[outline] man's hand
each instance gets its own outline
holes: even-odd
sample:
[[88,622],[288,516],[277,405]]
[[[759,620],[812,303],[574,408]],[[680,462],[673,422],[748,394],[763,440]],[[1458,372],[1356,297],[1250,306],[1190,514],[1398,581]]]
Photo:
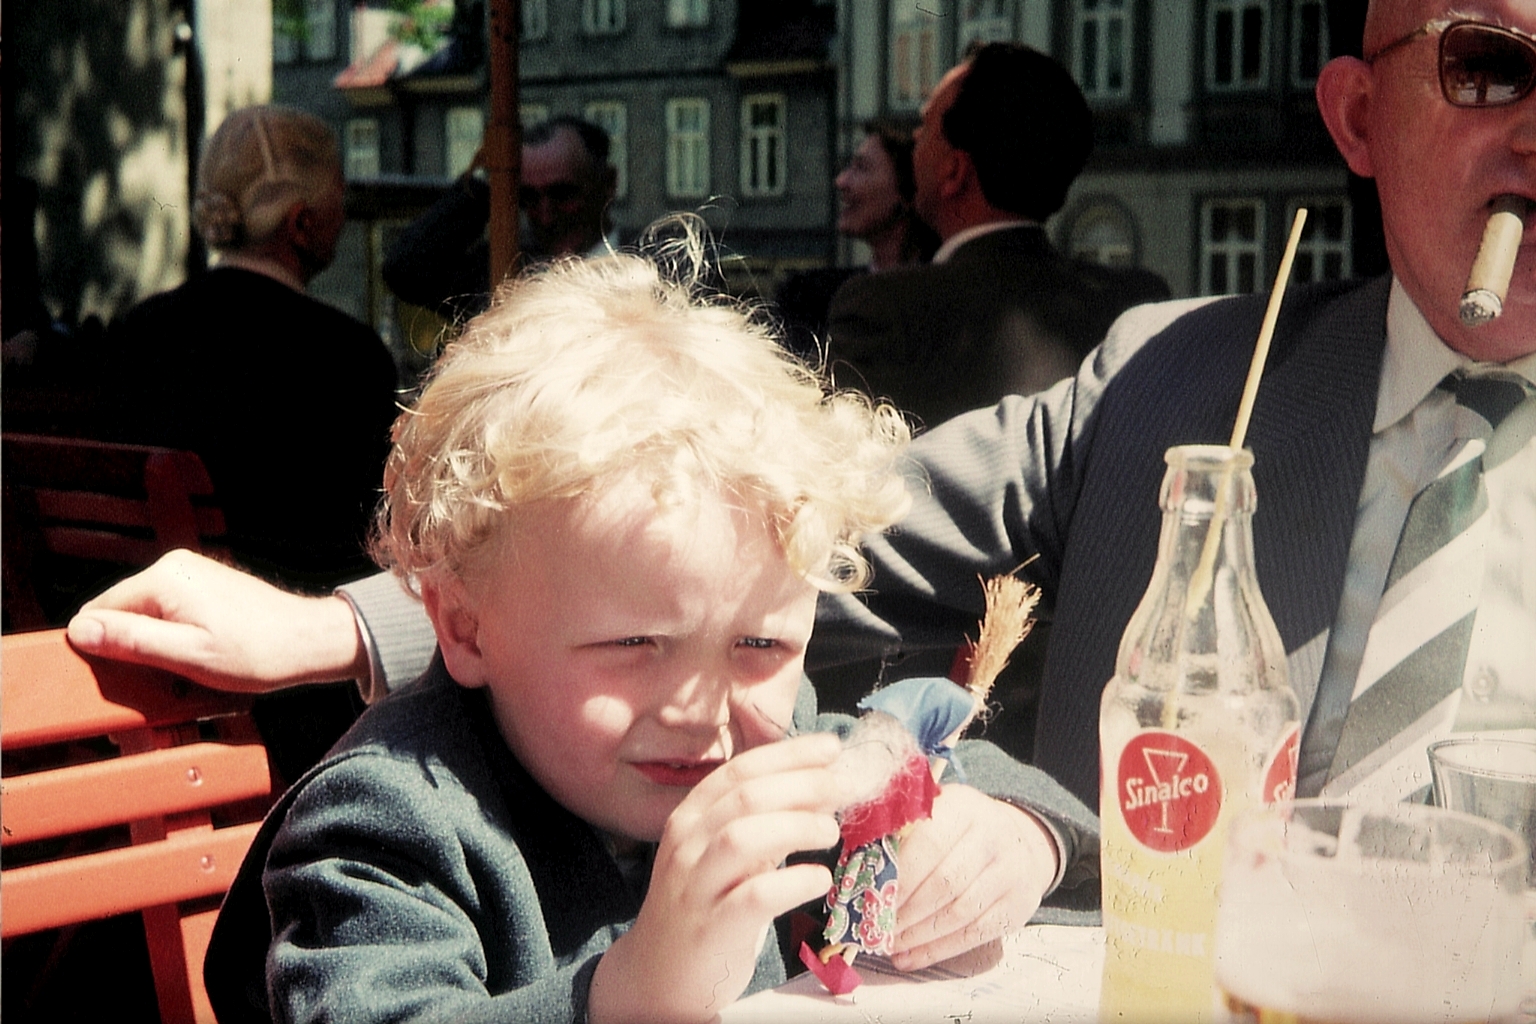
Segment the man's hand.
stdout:
[[81,652],[166,669],[213,688],[249,692],[265,692],[303,683],[336,681],[367,676],[368,660],[351,608],[341,597],[306,597],[287,593],[253,576],[186,550],[175,550],[86,603],[68,624],[68,640]]
[[1033,915],[1056,873],[1057,849],[1049,831],[1030,814],[963,785],[946,785],[933,804],[932,818],[917,823],[903,841],[899,856],[901,891],[892,961],[901,970],[916,970],[950,958],[1023,927]]
[[842,749],[835,736],[815,734],[756,747],[732,759],[698,784],[669,817],[658,850],[646,899],[634,926],[603,955],[593,978],[588,1018],[595,1024],[617,1021],[706,1022],[741,995],[752,977],[765,935],[775,917],[828,891],[831,873],[819,863],[780,867],[788,853],[831,847],[840,835],[833,813],[840,799],[829,766]]

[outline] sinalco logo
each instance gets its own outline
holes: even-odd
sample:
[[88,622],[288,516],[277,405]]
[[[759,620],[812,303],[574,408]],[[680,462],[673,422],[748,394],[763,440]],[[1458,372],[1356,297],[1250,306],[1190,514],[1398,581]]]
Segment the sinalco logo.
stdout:
[[1223,798],[1221,779],[1213,761],[1199,746],[1171,732],[1150,731],[1137,734],[1126,744],[1119,759],[1117,792],[1124,819],[1132,835],[1145,846],[1158,852],[1176,852],[1192,847],[1210,833],[1219,816]]

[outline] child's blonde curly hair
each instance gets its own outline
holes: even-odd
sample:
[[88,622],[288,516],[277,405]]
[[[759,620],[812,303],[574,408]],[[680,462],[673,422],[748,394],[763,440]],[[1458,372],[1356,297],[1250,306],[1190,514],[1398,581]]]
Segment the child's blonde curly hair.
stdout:
[[597,493],[623,478],[640,479],[662,507],[684,504],[705,493],[719,494],[765,514],[791,566],[821,589],[847,591],[865,584],[869,570],[857,547],[862,534],[894,524],[911,504],[898,466],[911,432],[896,410],[855,393],[834,391],[821,374],[782,350],[770,330],[734,300],[703,294],[703,236],[694,220],[678,219],[682,238],[649,246],[650,256],[627,254],[560,262],[502,285],[492,304],[447,347],[417,402],[396,421],[373,550],[379,562],[404,577],[432,583],[444,574],[462,577],[471,560],[524,506]]

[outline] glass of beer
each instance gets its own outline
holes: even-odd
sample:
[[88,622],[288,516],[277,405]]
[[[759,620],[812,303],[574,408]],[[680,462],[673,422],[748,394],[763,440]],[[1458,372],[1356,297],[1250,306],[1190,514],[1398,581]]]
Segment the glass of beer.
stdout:
[[1215,936],[1216,982],[1233,1024],[1278,1020],[1307,1024],[1382,1024],[1521,1020],[1521,958],[1525,942],[1524,901],[1526,854],[1522,840],[1509,829],[1477,817],[1432,806],[1405,804],[1363,807],[1341,801],[1301,800],[1254,809],[1236,819],[1229,837],[1219,897]]

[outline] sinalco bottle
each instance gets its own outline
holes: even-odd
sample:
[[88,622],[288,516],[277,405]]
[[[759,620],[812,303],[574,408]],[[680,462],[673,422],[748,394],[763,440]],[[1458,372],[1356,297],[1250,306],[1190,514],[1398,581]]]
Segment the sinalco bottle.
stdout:
[[1163,516],[1157,559],[1149,585],[1122,638],[1114,677],[1103,691],[1100,720],[1103,913],[1107,939],[1100,1013],[1102,1021],[1199,1021],[1213,1019],[1213,938],[1217,888],[1229,820],[1244,808],[1293,793],[1299,732],[1297,700],[1288,682],[1283,644],[1260,593],[1253,562],[1251,521],[1255,505],[1251,452],[1220,446],[1184,446],[1168,449],[1160,500]]

